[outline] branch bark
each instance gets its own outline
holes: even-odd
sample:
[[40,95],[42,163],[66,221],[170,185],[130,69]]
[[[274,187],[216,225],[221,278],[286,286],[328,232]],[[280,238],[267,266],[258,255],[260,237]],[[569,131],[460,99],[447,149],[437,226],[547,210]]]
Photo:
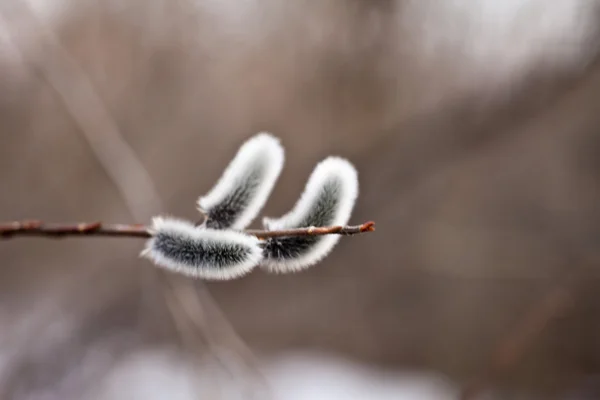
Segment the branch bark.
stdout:
[[[152,237],[152,231],[148,226],[137,224],[104,224],[100,222],[67,224],[61,223],[46,223],[36,220],[0,222],[0,239],[8,239],[20,236],[32,236],[54,238],[62,238],[70,236],[95,236],[114,237],[147,238]],[[315,236],[332,234],[347,235],[352,235],[375,231],[375,223],[370,221],[360,225],[350,226],[310,227],[296,229],[272,231],[260,230],[244,230],[245,233],[262,239],[274,237],[305,236]]]

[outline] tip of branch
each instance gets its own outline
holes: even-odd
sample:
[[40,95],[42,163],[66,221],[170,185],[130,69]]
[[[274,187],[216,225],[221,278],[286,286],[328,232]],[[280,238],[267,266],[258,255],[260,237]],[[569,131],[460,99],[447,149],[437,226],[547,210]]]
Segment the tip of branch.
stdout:
[[360,232],[371,232],[375,231],[375,223],[374,221],[370,221],[365,223],[360,226]]

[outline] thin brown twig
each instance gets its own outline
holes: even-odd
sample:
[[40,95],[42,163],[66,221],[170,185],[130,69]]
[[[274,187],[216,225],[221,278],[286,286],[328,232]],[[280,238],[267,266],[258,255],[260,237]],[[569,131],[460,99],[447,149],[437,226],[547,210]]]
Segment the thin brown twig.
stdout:
[[[67,224],[61,223],[46,223],[36,220],[26,220],[22,221],[0,222],[0,239],[9,239],[18,236],[31,236],[55,238],[63,238],[69,236],[93,236],[116,237],[147,238],[153,237],[151,227],[139,224],[104,224],[100,222]],[[370,221],[360,225],[350,226],[312,227],[294,229],[269,231],[263,230],[244,230],[245,233],[262,239],[273,237],[300,236],[316,236],[332,234],[347,235],[352,235],[375,231],[375,223]]]

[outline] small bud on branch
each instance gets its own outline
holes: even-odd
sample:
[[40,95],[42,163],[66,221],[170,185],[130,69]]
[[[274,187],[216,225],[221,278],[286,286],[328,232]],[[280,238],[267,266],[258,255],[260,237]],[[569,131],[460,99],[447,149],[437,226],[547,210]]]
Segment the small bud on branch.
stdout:
[[[264,218],[263,223],[266,229],[272,230],[285,229],[294,229],[313,226],[344,225],[349,221],[354,204],[358,194],[358,179],[357,172],[351,163],[344,159],[337,157],[328,157],[317,165],[308,180],[303,193],[291,211],[279,218]],[[269,238],[264,245],[264,257],[263,268],[270,272],[280,273],[295,272],[310,267],[325,258],[337,244],[339,237],[331,236],[323,237],[306,236],[302,237]]]

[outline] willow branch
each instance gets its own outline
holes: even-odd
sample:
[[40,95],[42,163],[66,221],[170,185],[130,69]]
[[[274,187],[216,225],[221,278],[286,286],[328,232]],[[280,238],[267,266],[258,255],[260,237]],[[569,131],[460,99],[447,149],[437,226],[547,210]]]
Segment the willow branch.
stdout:
[[[22,221],[0,222],[0,239],[9,239],[18,236],[31,236],[55,238],[62,238],[70,236],[95,236],[114,237],[147,238],[152,237],[152,231],[148,226],[137,224],[104,224],[100,222],[68,224],[60,223],[47,223],[37,221]],[[352,235],[375,231],[375,223],[371,221],[360,225],[352,226],[311,227],[295,229],[270,231],[262,230],[246,230],[245,233],[260,238],[299,236],[316,236],[332,234],[347,235]]]

